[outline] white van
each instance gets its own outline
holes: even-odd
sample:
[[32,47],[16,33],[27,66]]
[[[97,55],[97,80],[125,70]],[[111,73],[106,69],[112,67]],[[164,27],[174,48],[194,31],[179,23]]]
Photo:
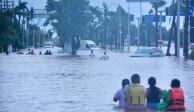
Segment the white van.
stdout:
[[46,48],[54,48],[54,46],[52,42],[51,41],[47,41],[46,43],[45,41],[43,47]]
[[91,40],[81,40],[80,42],[80,46],[79,50],[100,50],[100,48]]

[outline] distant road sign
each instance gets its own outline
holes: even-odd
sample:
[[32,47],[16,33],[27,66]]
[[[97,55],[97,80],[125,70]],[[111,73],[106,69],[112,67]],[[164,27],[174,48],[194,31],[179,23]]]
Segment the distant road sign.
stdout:
[[162,0],[160,0],[127,0],[127,2],[158,2]]
[[[156,18],[157,16],[153,15],[143,15],[143,22],[156,22],[157,19]],[[165,16],[162,16],[162,22],[165,22]],[[159,23],[160,21],[160,16],[158,14],[158,21]]]

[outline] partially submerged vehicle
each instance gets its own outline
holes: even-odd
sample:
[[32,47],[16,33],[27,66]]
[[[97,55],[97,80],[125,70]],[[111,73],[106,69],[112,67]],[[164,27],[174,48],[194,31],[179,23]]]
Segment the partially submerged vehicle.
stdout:
[[129,57],[164,57],[165,56],[163,52],[160,48],[142,48],[138,50],[132,55]]

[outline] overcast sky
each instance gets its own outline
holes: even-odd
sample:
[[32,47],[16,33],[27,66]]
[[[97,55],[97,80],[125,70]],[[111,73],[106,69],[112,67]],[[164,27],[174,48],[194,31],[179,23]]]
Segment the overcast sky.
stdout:
[[[96,6],[102,7],[102,3],[105,2],[108,6],[110,9],[111,10],[115,10],[116,8],[116,6],[114,5],[110,5],[113,4],[119,4],[119,2],[126,11],[127,11],[128,7],[126,0],[90,0],[91,5]],[[46,4],[46,1],[48,0],[23,0],[28,2],[28,5],[29,7],[32,6],[37,9],[37,8],[39,9],[40,8],[44,8]],[[130,3],[130,12],[136,15],[137,16],[139,16],[140,13],[138,12],[140,11],[139,8],[139,3]],[[150,3],[142,3],[143,14],[147,14],[148,12],[151,8],[151,7]],[[168,4],[166,5],[169,5],[170,4],[172,0],[166,0]]]
[[[103,2],[105,2],[110,9],[111,10],[116,10],[117,6],[115,5],[110,5],[113,4],[117,4],[121,3],[120,4],[127,12],[128,8],[128,5],[126,1],[127,0],[90,0],[91,5],[95,6],[102,7]],[[46,4],[46,1],[48,0],[23,0],[28,2],[28,6],[30,7],[32,6],[36,9],[44,9]],[[136,18],[140,16],[139,3],[131,3],[129,4],[130,8],[130,13],[134,14],[135,15],[135,19]],[[148,14],[149,10],[153,7],[151,7],[150,3],[142,3],[142,7],[143,11],[142,9],[143,15],[144,15]],[[169,27],[170,26],[168,18],[167,21],[164,23],[162,24],[167,27]],[[166,6],[169,6],[172,1],[173,0],[166,0],[167,4]],[[134,22],[137,23],[137,21]],[[165,9],[160,9],[163,10]]]

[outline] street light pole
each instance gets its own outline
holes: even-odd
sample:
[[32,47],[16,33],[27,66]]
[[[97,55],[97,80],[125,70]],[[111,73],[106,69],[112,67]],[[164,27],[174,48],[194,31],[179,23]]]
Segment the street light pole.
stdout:
[[137,18],[138,22],[138,30],[137,43],[137,50],[139,50],[139,45],[140,41],[139,43],[140,35],[140,19],[142,18]]
[[158,11],[160,14],[160,40],[162,40],[162,21],[163,23],[162,17],[162,13],[166,11]]
[[140,15],[142,19],[142,0],[139,0],[140,4]]
[[162,40],[162,11],[159,11],[160,15],[160,40]]
[[119,2],[119,48],[121,51],[121,33],[122,35],[121,28],[121,12],[120,7],[121,9],[120,4]]
[[180,57],[180,0],[177,0],[177,50],[176,48],[177,52],[177,55],[175,56]]
[[41,29],[39,29],[39,49],[41,46],[41,41],[40,43],[41,33]]
[[35,25],[33,25],[33,31],[32,29],[33,35],[33,47],[35,47],[34,44],[34,35]]
[[131,41],[130,36],[130,26],[131,16],[129,10],[130,12],[129,1],[128,4],[128,52],[130,52],[130,39]]

